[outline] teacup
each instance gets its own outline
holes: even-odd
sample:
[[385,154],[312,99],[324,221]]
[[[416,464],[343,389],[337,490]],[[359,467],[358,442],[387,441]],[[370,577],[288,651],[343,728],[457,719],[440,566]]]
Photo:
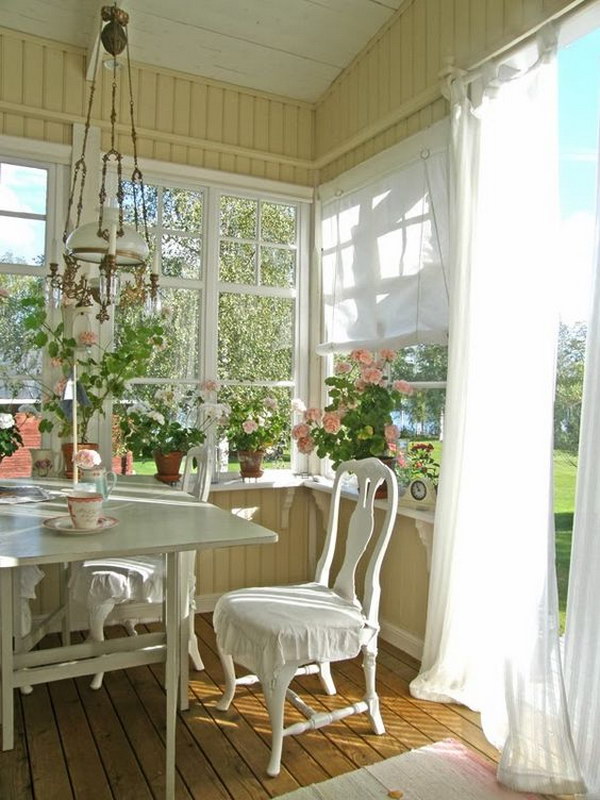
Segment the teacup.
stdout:
[[76,491],[72,491],[67,497],[68,509],[74,528],[88,530],[93,529],[98,527],[102,509],[103,499],[102,494]]

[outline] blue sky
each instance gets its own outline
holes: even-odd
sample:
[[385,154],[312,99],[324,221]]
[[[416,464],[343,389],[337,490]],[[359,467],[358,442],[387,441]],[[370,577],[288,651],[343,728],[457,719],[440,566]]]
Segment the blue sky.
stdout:
[[559,117],[559,162],[561,229],[561,317],[567,324],[586,320],[589,314],[596,209],[597,167],[600,118],[600,28],[558,51]]

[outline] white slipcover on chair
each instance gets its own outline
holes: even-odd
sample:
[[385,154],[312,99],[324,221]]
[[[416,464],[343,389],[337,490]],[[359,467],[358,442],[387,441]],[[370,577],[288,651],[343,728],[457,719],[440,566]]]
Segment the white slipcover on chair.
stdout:
[[[120,606],[118,615],[131,635],[136,635],[135,624],[144,621],[156,621],[162,614],[165,561],[163,555],[126,558],[95,559],[82,562],[74,567],[69,586],[72,598],[87,607],[89,619],[89,635],[92,640],[104,641],[104,622],[116,606]],[[206,502],[210,490],[211,468],[210,454],[213,448],[207,444],[192,448],[186,453],[182,482],[182,490],[192,495],[200,502]],[[195,570],[196,552],[190,551],[182,554],[182,575],[187,577],[187,607],[182,610],[183,616],[189,618],[188,651],[196,670],[204,669],[198,648],[194,627]],[[101,687],[104,673],[97,673],[90,684],[95,690]],[[182,680],[181,692],[187,691],[187,680]],[[182,670],[187,675],[187,665],[182,665]]]
[[[271,776],[279,775],[283,737],[319,727],[355,713],[367,712],[375,733],[380,734],[384,731],[375,684],[380,589],[379,572],[396,516],[398,491],[394,473],[377,458],[342,463],[336,473],[325,545],[317,566],[315,582],[296,586],[250,588],[227,593],[218,600],[214,614],[214,625],[226,683],[224,694],[216,708],[227,711],[234,696],[236,683],[246,684],[259,680],[266,699],[272,730],[271,757],[266,771]],[[325,692],[335,695],[335,687],[331,678],[330,662],[353,658],[362,651],[366,687],[365,700],[330,713],[317,713],[303,702],[288,686],[295,675],[318,671]],[[342,478],[349,471],[358,478],[358,499],[348,526],[342,565],[331,589],[329,574],[336,546]],[[362,603],[355,594],[355,572],[375,529],[374,501],[376,488],[384,481],[388,486],[387,511],[376,535],[366,567]],[[286,697],[309,718],[305,721],[284,728],[284,701]],[[241,664],[256,674],[235,680],[234,662]]]

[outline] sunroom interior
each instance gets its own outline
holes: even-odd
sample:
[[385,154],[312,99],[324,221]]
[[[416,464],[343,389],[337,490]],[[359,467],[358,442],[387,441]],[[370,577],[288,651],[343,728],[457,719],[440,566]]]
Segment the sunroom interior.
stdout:
[[[148,219],[163,306],[174,309],[165,327],[172,346],[168,360],[159,353],[146,375],[134,381],[143,394],[217,380],[227,401],[239,390],[270,391],[289,411],[289,430],[300,419],[291,411],[295,397],[314,409],[327,404],[325,383],[340,352],[436,344],[449,348],[448,388],[442,427],[445,454],[436,502],[401,503],[381,574],[380,662],[387,734],[376,738],[361,721],[336,722],[330,735],[312,732],[301,746],[286,740],[281,776],[267,779],[262,766],[269,731],[260,695],[250,689],[226,719],[213,710],[222,681],[210,616],[221,594],[237,588],[310,581],[326,529],[331,492],[332,463],[291,443],[289,458],[268,462],[260,480],[239,480],[219,447],[209,502],[277,532],[278,543],[201,551],[196,562],[196,626],[206,671],[190,673],[191,716],[181,723],[177,797],[272,797],[442,739],[457,738],[498,769],[498,780],[518,791],[600,797],[600,771],[593,755],[600,746],[600,686],[592,668],[600,643],[597,614],[585,614],[600,597],[600,588],[587,567],[600,557],[592,535],[598,511],[592,458],[598,425],[594,418],[596,334],[588,339],[586,444],[579,454],[580,548],[571,567],[572,640],[559,644],[549,492],[552,464],[551,422],[544,410],[553,373],[554,321],[544,283],[551,245],[552,135],[543,132],[553,110],[544,77],[518,94],[519,75],[552,66],[553,50],[600,26],[600,5],[592,0],[351,0],[160,4],[127,2],[138,162],[153,200]],[[73,172],[83,146],[93,166],[111,146],[111,84],[117,71],[95,63],[100,2],[7,0],[0,9],[0,168],[6,177],[21,167],[43,175],[42,203],[28,208],[13,184],[0,182],[0,303],[3,406],[11,402],[7,375],[19,383],[18,403],[37,403],[12,358],[21,331],[10,301],[47,277],[50,261],[59,261]],[[77,680],[49,684],[20,699],[16,750],[0,754],[0,795],[14,798],[161,796],[161,673],[142,667],[109,677],[96,695]],[[59,577],[49,568],[29,606],[36,619],[58,604]],[[116,458],[112,411],[90,421],[104,464]],[[115,141],[130,171],[133,157],[128,98],[122,93]],[[486,445],[491,465],[480,463],[481,399],[496,394],[485,413],[501,420]],[[521,472],[511,449],[526,416],[531,462]],[[499,110],[486,83],[492,65],[499,86],[509,72],[514,90]],[[357,661],[335,676],[352,702],[360,698]],[[100,166],[88,170],[85,199],[93,220],[101,178]],[[476,131],[463,127],[466,102],[493,110]],[[111,320],[94,328],[103,347],[120,335],[117,308]],[[190,218],[178,226],[168,205],[175,196],[185,197]],[[442,392],[446,376],[426,374],[422,391]],[[330,703],[306,677],[299,686],[326,709]],[[86,124],[90,81],[96,77],[96,96],[88,132]],[[529,396],[517,414],[505,395],[514,391]],[[57,448],[57,430],[35,441],[38,446]],[[108,636],[124,636],[117,606]],[[0,467],[0,479],[32,474],[11,472],[8,458]],[[470,273],[470,264],[489,264],[489,272]],[[343,501],[344,520],[355,506],[351,496]],[[514,358],[525,337],[528,357]]]

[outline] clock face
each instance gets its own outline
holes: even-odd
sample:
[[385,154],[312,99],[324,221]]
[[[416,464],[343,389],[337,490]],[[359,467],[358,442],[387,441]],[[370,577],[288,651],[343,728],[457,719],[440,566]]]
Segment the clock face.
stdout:
[[410,491],[413,499],[420,501],[424,499],[427,495],[427,487],[425,483],[421,480],[416,479],[412,482],[410,486]]

